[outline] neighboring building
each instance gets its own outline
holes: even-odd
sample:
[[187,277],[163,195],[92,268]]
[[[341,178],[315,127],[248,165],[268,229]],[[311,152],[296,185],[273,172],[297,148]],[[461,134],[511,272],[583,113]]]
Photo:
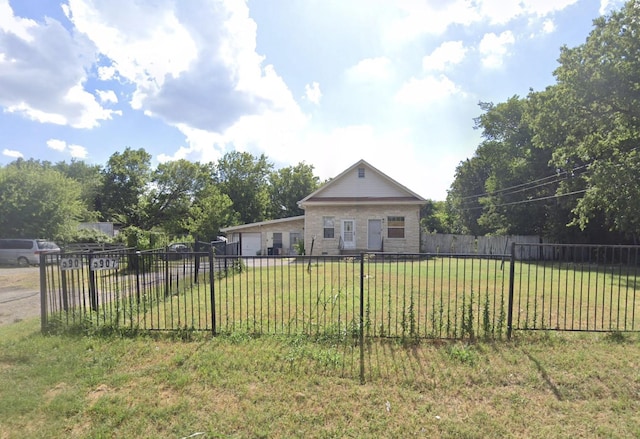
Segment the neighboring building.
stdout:
[[404,253],[418,253],[420,248],[420,209],[426,200],[381,172],[363,160],[362,159],[298,203],[305,212],[304,216],[283,219],[226,228],[222,230],[232,242],[240,241],[243,255],[268,254],[294,255],[294,243],[300,239],[304,239],[306,253],[314,255],[329,255],[352,254],[365,251]]
[[114,223],[110,222],[83,222],[78,225],[78,229],[93,230],[100,232],[108,236],[113,237],[117,235],[118,231],[115,227]]
[[295,248],[296,243],[303,239],[304,221],[304,216],[297,216],[295,217],[273,220],[225,228],[220,230],[226,234],[227,242],[240,242],[240,254],[245,256],[266,255],[293,255],[297,254]]

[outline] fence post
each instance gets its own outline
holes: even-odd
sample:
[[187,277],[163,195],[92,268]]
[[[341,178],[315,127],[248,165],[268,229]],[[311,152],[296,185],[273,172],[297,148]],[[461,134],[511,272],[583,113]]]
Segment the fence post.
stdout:
[[512,336],[513,322],[514,291],[515,265],[515,249],[516,243],[512,241],[511,248],[510,266],[509,289],[508,305],[507,326],[507,338],[510,340]]
[[360,295],[359,324],[359,333],[360,355],[360,383],[363,384],[365,383],[365,366],[364,362],[365,358],[364,347],[364,283],[364,264],[365,254],[361,252],[360,257]]
[[89,258],[88,256],[89,264],[89,291],[91,307],[92,311],[98,311],[98,307],[99,305],[97,289],[95,276],[95,272],[92,268],[93,260],[93,252],[89,252]]
[[[210,289],[211,311],[211,317],[212,335],[216,336],[216,317],[215,286],[214,263],[214,253],[212,245],[209,249],[209,275]],[[225,262],[226,264],[226,257]]]
[[46,333],[48,325],[47,316],[47,298],[46,291],[47,289],[46,276],[45,255],[40,253],[40,264],[39,268],[40,278],[41,320],[41,332]]

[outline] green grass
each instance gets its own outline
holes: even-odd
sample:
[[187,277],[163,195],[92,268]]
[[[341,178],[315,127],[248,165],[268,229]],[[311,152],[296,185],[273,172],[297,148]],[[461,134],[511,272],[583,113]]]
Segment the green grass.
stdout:
[[176,335],[124,337],[115,332],[107,336],[44,336],[39,333],[39,321],[32,320],[0,328],[0,438],[44,437],[49,438],[151,437],[182,438],[198,433],[197,438],[382,437],[425,437],[458,438],[512,437],[517,438],[640,437],[640,341],[637,335],[518,334],[513,342],[426,342],[405,344],[387,340],[370,340],[365,349],[366,384],[358,384],[359,349],[348,342],[330,338],[315,340],[302,336],[254,337],[242,331],[215,338],[200,333],[186,332]]

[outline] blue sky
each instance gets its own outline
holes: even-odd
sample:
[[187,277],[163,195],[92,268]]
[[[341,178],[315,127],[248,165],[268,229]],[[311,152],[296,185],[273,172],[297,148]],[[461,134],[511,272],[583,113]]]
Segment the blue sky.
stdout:
[[538,91],[555,82],[553,75],[561,45],[573,47],[585,42],[595,18],[623,6],[620,0],[234,0],[0,0],[0,165],[22,157],[60,162],[75,159],[103,166],[115,151],[143,148],[153,156],[153,164],[180,158],[203,162],[214,161],[233,149],[267,156],[277,168],[303,162],[310,164],[321,179],[332,178],[361,158],[427,199],[444,200],[458,163],[472,155],[481,140],[472,120],[480,114],[478,102],[503,102],[513,95],[526,96],[530,89]]

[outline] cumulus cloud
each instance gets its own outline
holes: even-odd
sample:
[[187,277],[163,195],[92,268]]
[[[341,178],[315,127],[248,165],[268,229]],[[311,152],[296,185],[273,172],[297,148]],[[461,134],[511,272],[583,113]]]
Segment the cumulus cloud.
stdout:
[[64,141],[59,139],[49,139],[46,143],[49,148],[59,152],[68,152],[71,157],[74,158],[83,159],[87,157],[88,153],[86,148],[82,146],[75,144],[68,144]]
[[428,71],[441,71],[445,70],[450,66],[456,65],[463,61],[466,54],[467,50],[464,46],[462,41],[449,41],[443,43],[430,54],[424,57],[422,61],[423,70]]
[[80,145],[72,144],[68,144],[67,147],[72,158],[74,158],[83,159],[87,157],[87,149],[84,147]]
[[308,101],[318,105],[322,96],[322,93],[318,82],[312,82],[314,83],[305,85],[305,96]]
[[498,35],[491,33],[485,34],[479,45],[479,51],[482,56],[482,63],[485,68],[498,68],[502,66],[504,58],[509,52],[509,47],[515,43],[515,37],[511,31],[505,31]]
[[179,127],[222,133],[245,116],[266,114],[271,111],[284,111],[293,104],[288,88],[272,67],[262,65],[263,58],[256,53],[256,23],[250,18],[247,5],[243,2],[204,1],[178,2],[169,1],[132,3],[127,0],[95,0],[91,1],[69,0],[67,14],[78,30],[85,33],[112,64],[100,70],[101,78],[116,77],[129,82],[135,87],[131,100],[132,107]]
[[618,9],[624,5],[624,0],[601,0],[600,3],[599,13],[602,15],[610,13],[613,10]]
[[24,158],[24,155],[20,152],[16,150],[7,149],[3,149],[3,150],[2,154],[7,157],[15,159],[22,158]]
[[406,82],[398,92],[395,97],[396,101],[403,104],[412,105],[422,105],[442,100],[454,95],[463,93],[459,87],[445,75],[442,74],[438,76],[429,75],[422,79],[412,78]]
[[543,34],[548,34],[554,32],[556,28],[555,24],[552,19],[548,19],[543,22],[542,29]]
[[[475,23],[484,22],[494,25],[505,25],[516,19],[523,17],[545,18],[576,3],[579,0],[529,0],[515,1],[493,0],[480,0],[472,2],[465,0],[453,0],[445,2],[418,2],[414,0],[398,0],[397,4],[400,11],[400,17],[394,20],[388,27],[386,33],[387,40],[397,43],[406,43],[424,35],[442,35],[453,25],[469,26]],[[601,0],[601,11],[611,9],[612,3],[619,3],[624,0]]]
[[110,119],[114,112],[102,107],[93,95],[84,90],[83,84],[86,80],[86,70],[91,66],[94,54],[92,46],[85,40],[70,34],[58,21],[47,18],[41,23],[16,17],[7,1],[0,0],[0,51],[3,55],[0,66],[0,105],[8,111],[39,122],[71,126],[77,128],[92,128],[98,126],[100,121]]
[[66,142],[58,139],[49,139],[46,143],[49,148],[60,152],[64,151],[66,148]]
[[449,2],[418,2],[410,0],[399,0],[397,4],[403,16],[390,24],[385,35],[390,41],[403,43],[410,41],[420,36],[428,34],[433,35],[442,35],[448,27],[454,24],[468,25],[481,20],[480,10],[470,2],[463,0],[456,0]]
[[114,104],[118,103],[118,99],[114,91],[112,90],[96,90],[96,92],[100,100],[103,104],[107,103]]
[[355,65],[349,68],[346,72],[347,78],[354,82],[375,82],[384,81],[390,78],[392,74],[392,67],[390,59],[386,57],[377,57],[375,58],[369,58],[361,60]]

